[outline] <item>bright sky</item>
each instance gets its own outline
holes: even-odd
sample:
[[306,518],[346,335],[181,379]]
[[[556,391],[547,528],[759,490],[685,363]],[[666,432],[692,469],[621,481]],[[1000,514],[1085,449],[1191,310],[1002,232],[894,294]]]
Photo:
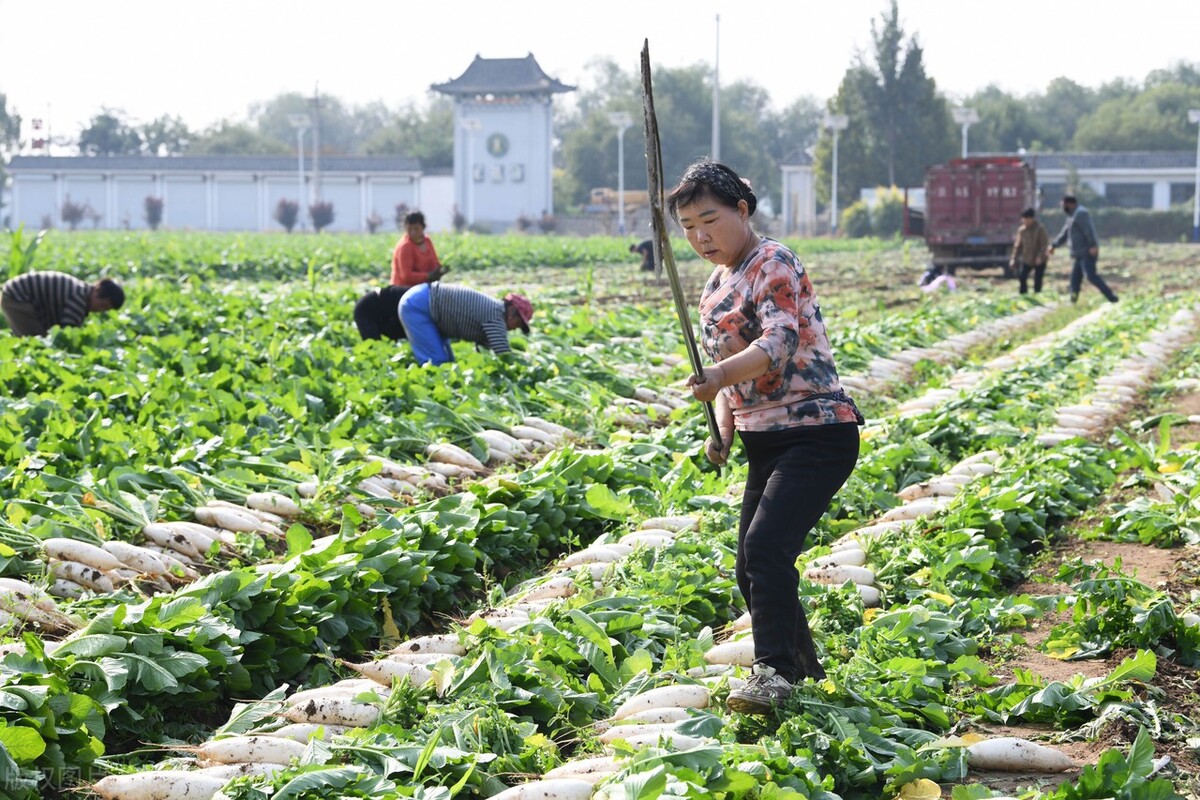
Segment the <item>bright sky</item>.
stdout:
[[[26,122],[22,138],[30,138],[29,120],[48,118],[56,135],[76,134],[103,106],[122,110],[137,123],[165,114],[177,115],[196,130],[224,119],[245,120],[249,105],[291,90],[311,94],[315,86],[352,106],[379,100],[393,108],[409,101],[424,102],[429,85],[459,76],[477,54],[490,58],[523,57],[531,51],[548,74],[571,85],[587,84],[591,60],[607,56],[636,72],[644,39],[649,39],[652,64],[679,67],[712,61],[719,45],[721,82],[749,79],[764,87],[779,109],[806,95],[823,101],[832,95],[856,52],[870,49],[870,24],[886,10],[887,0],[769,0],[765,2],[718,0],[435,0],[424,2],[383,0],[210,0],[200,4],[159,0],[61,0],[51,4],[27,0],[0,0],[0,90]],[[1133,6],[1109,6],[1089,0],[1018,4],[972,0],[900,0],[900,14],[905,33],[917,36],[924,49],[927,71],[953,100],[992,83],[1017,94],[1042,91],[1051,79],[1062,75],[1090,87],[1120,77],[1141,81],[1149,71],[1181,61],[1200,61],[1200,0],[1141,0]]]

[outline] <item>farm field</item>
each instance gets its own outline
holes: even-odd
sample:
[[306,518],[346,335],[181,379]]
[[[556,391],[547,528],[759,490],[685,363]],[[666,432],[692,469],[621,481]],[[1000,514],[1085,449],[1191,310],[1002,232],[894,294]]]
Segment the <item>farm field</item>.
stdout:
[[[1108,245],[1099,266],[1122,300],[1110,306],[1087,286],[1078,305],[1065,302],[1066,258],[1052,261],[1045,294],[1026,298],[992,272],[958,274],[958,291],[931,295],[917,288],[924,248],[885,242],[797,242],[820,296],[844,381],[868,418],[859,464],[801,557],[802,589],[829,679],[801,684],[788,707],[763,719],[726,712],[723,697],[748,672],[742,603],[732,573],[740,466],[718,473],[702,459],[703,418],[682,393],[687,364],[666,284],[639,272],[624,240],[529,237],[437,237],[451,279],[491,292],[524,291],[534,302],[533,332],[506,359],[457,343],[454,366],[414,367],[404,344],[360,341],[350,315],[358,295],[383,283],[393,237],[51,234],[30,253],[34,267],[122,278],[129,298],[122,310],[32,341],[0,335],[0,792],[6,797],[223,798],[504,797],[1157,798],[1200,795],[1200,290],[1200,248]],[[676,242],[685,285],[697,294],[709,270]],[[1049,748],[1046,765],[1013,759],[1009,736]],[[0,263],[16,264],[31,236],[0,243]]]

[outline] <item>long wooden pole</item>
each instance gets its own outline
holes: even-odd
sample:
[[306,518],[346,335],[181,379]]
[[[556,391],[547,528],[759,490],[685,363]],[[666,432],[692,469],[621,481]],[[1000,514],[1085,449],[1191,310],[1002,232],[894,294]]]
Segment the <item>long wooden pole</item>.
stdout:
[[[661,147],[653,99],[648,39],[642,50],[641,61],[647,168],[651,219],[654,232],[653,244],[657,263],[661,264],[667,275],[693,373],[698,378],[703,378],[703,365],[690,319],[687,303],[679,277],[671,247],[665,212],[665,188],[663,177]],[[718,450],[724,447],[712,402],[703,402],[703,407],[712,440]]]

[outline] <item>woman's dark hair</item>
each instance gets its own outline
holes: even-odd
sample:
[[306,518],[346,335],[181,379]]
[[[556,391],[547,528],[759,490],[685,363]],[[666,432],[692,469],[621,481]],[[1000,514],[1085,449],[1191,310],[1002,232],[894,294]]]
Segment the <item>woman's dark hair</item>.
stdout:
[[415,224],[426,225],[425,215],[419,211],[414,211],[405,215],[404,220],[405,225]]
[[1036,217],[1036,212],[1031,206],[1022,211],[1020,216],[1023,218],[1032,218]]
[[739,201],[746,200],[748,208],[748,215],[752,216],[756,208],[757,200],[749,184],[728,166],[705,159],[693,164],[685,171],[679,183],[668,195],[668,211],[678,223],[678,208],[692,203],[704,197],[711,197],[727,207],[737,208]]

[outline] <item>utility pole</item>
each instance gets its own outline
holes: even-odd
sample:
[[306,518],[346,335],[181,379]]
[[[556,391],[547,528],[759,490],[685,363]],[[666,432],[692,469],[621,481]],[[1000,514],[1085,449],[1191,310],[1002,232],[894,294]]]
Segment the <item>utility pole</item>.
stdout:
[[711,145],[713,161],[720,161],[720,92],[719,69],[719,14],[716,14],[716,46],[714,64],[712,132],[712,141]]
[[313,109],[312,119],[313,127],[312,189],[312,203],[317,202],[321,200],[319,169],[320,137],[320,122],[319,111],[320,107],[319,90],[319,82],[314,85],[314,95],[310,102]]

